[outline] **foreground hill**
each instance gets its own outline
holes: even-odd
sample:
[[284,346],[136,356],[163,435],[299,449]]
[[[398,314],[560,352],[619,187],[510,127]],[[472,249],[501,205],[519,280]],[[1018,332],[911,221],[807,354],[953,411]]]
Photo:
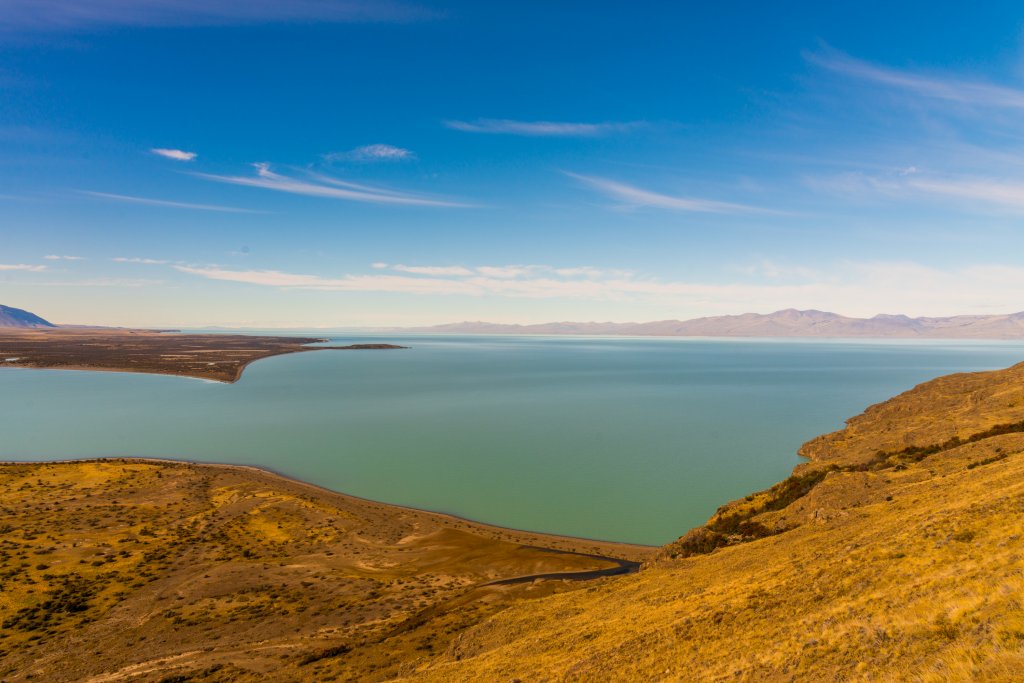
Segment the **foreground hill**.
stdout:
[[46,328],[53,328],[57,326],[31,312],[16,308],[0,305],[0,328],[14,328],[23,329]]
[[[1002,371],[953,375],[920,385],[851,419],[845,429],[810,441],[801,451],[810,458],[782,483],[723,506],[708,522],[652,555],[648,549],[531,535],[345,497],[247,468],[127,461],[0,466],[0,522],[8,520],[0,537],[0,679],[109,682],[405,680],[412,681],[1019,681],[1024,664],[1024,374],[1023,364]],[[552,550],[647,560],[639,573],[593,578],[620,570],[613,560]]]
[[250,681],[387,680],[411,670],[420,659],[448,647],[454,634],[513,601],[580,586],[580,582],[533,583],[521,578],[539,574],[620,571],[622,563],[596,554],[642,561],[653,549],[513,531],[340,495],[252,468],[151,461],[109,460],[0,465],[0,681]]
[[1006,315],[933,317],[912,318],[902,315],[877,315],[871,318],[855,318],[822,311],[789,309],[767,314],[752,313],[700,318],[685,321],[673,320],[639,323],[564,322],[527,325],[514,325],[477,322],[463,322],[409,330],[421,333],[455,334],[609,335],[644,336],[777,337],[866,338],[968,338],[1011,339],[1024,338],[1024,312]]
[[429,681],[498,680],[733,680],[1018,681],[1024,668],[1024,371],[1023,363],[1005,371],[955,375],[926,383],[854,418],[846,429],[814,440],[802,451],[813,459],[776,487],[722,507],[710,521],[664,549],[662,557],[639,573],[578,592],[514,606],[461,635],[451,649],[414,678]]

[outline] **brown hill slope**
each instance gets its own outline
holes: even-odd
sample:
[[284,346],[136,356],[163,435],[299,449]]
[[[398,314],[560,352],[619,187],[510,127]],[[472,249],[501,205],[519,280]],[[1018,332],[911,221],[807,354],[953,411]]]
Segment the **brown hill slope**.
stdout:
[[556,681],[672,680],[741,681],[839,680],[922,681],[1018,680],[1024,665],[1024,385],[1024,364],[1008,370],[939,378],[867,411],[845,430],[812,441],[803,452],[818,459],[800,467],[793,480],[723,507],[708,524],[666,547],[663,558],[639,573],[576,592],[514,606],[462,634],[444,656],[415,675],[415,681],[495,680]]
[[581,582],[490,584],[495,581],[541,573],[616,569],[617,562],[576,553],[612,554],[637,560],[650,556],[654,549],[519,532],[337,494],[251,468],[131,460],[0,465],[0,681],[277,681],[389,680],[448,643],[457,631],[517,599],[578,587]]

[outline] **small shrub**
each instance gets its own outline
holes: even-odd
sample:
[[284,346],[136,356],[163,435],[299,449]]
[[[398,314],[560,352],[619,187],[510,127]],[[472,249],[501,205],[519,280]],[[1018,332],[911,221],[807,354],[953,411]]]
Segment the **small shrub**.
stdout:
[[339,645],[322,650],[318,652],[307,655],[300,660],[299,664],[303,666],[328,658],[340,656],[351,652],[351,647],[347,645]]

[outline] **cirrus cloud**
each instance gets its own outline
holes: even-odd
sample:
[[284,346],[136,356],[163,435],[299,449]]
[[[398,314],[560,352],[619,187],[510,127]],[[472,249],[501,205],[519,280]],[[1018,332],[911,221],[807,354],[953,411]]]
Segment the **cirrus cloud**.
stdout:
[[[472,275],[473,271],[467,268],[460,266],[410,266],[399,264],[389,266],[385,266],[399,272],[414,274],[434,276],[465,276]],[[378,265],[374,264],[375,268]]]
[[110,261],[121,263],[141,264],[152,265],[162,265],[170,262],[166,260],[148,258],[134,257],[114,257]]
[[377,187],[354,183],[318,174],[310,174],[309,180],[301,179],[283,175],[270,170],[270,165],[266,163],[255,163],[256,176],[229,176],[201,173],[195,173],[196,176],[217,182],[265,189],[292,194],[353,201],[384,204],[443,207],[469,207],[469,204],[434,198]]
[[841,196],[853,197],[874,195],[893,200],[913,200],[931,196],[965,212],[974,213],[990,212],[1019,213],[1024,211],[1024,179],[957,175],[915,173],[900,172],[895,174],[875,175],[854,172],[822,177],[818,176],[805,178],[805,184],[815,190]]
[[387,144],[372,144],[363,146],[344,152],[334,152],[323,155],[323,159],[328,162],[345,161],[368,162],[386,162],[414,160],[416,156],[411,150]]
[[597,137],[613,133],[625,132],[642,126],[642,122],[602,122],[598,123],[539,121],[521,121],[506,119],[477,119],[473,121],[447,120],[443,122],[447,128],[465,132],[493,134],[504,134],[535,137]]
[[81,190],[78,192],[92,197],[120,202],[173,208],[234,213],[264,213],[266,212],[227,206],[203,204],[158,199],[101,192]]
[[197,157],[197,153],[193,152],[176,149],[162,148],[152,148],[150,152],[156,155],[166,158],[179,161],[192,161]]
[[656,208],[679,211],[707,213],[778,213],[773,210],[759,207],[727,202],[704,198],[676,196],[656,192],[610,179],[565,172],[566,175],[628,206]]
[[396,0],[290,0],[283,2],[276,0],[248,0],[241,2],[230,0],[0,0],[0,29],[35,30],[78,30],[110,26],[157,26],[176,27],[308,22],[405,22],[432,18],[437,14],[429,9]]
[[825,276],[815,273],[813,278],[797,270],[782,283],[776,278],[747,278],[729,283],[644,278],[625,271],[588,271],[589,277],[565,277],[559,271],[574,271],[578,268],[533,267],[529,276],[495,277],[481,274],[484,267],[472,268],[475,274],[467,276],[377,273],[331,277],[274,270],[236,270],[215,266],[172,266],[180,272],[202,278],[296,291],[375,292],[426,295],[581,300],[657,305],[682,317],[756,311],[766,312],[788,308],[830,310],[849,315],[871,316],[881,312],[898,312],[913,315],[944,315],[1017,311],[1024,296],[1024,267],[995,264],[979,264],[945,270],[911,262],[843,262],[833,265]]
[[923,97],[957,103],[971,107],[981,107],[1015,109],[1024,109],[1024,90],[987,82],[940,75],[929,75],[872,64],[852,57],[835,50],[827,50],[820,52],[807,52],[803,55],[807,61],[819,67],[847,77],[903,91]]

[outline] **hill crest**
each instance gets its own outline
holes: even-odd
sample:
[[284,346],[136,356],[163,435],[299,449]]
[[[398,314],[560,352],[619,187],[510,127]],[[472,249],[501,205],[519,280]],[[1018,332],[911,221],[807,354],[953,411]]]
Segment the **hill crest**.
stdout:
[[50,322],[35,314],[25,310],[3,305],[0,305],[0,328],[15,328],[24,329],[53,328],[58,326]]

